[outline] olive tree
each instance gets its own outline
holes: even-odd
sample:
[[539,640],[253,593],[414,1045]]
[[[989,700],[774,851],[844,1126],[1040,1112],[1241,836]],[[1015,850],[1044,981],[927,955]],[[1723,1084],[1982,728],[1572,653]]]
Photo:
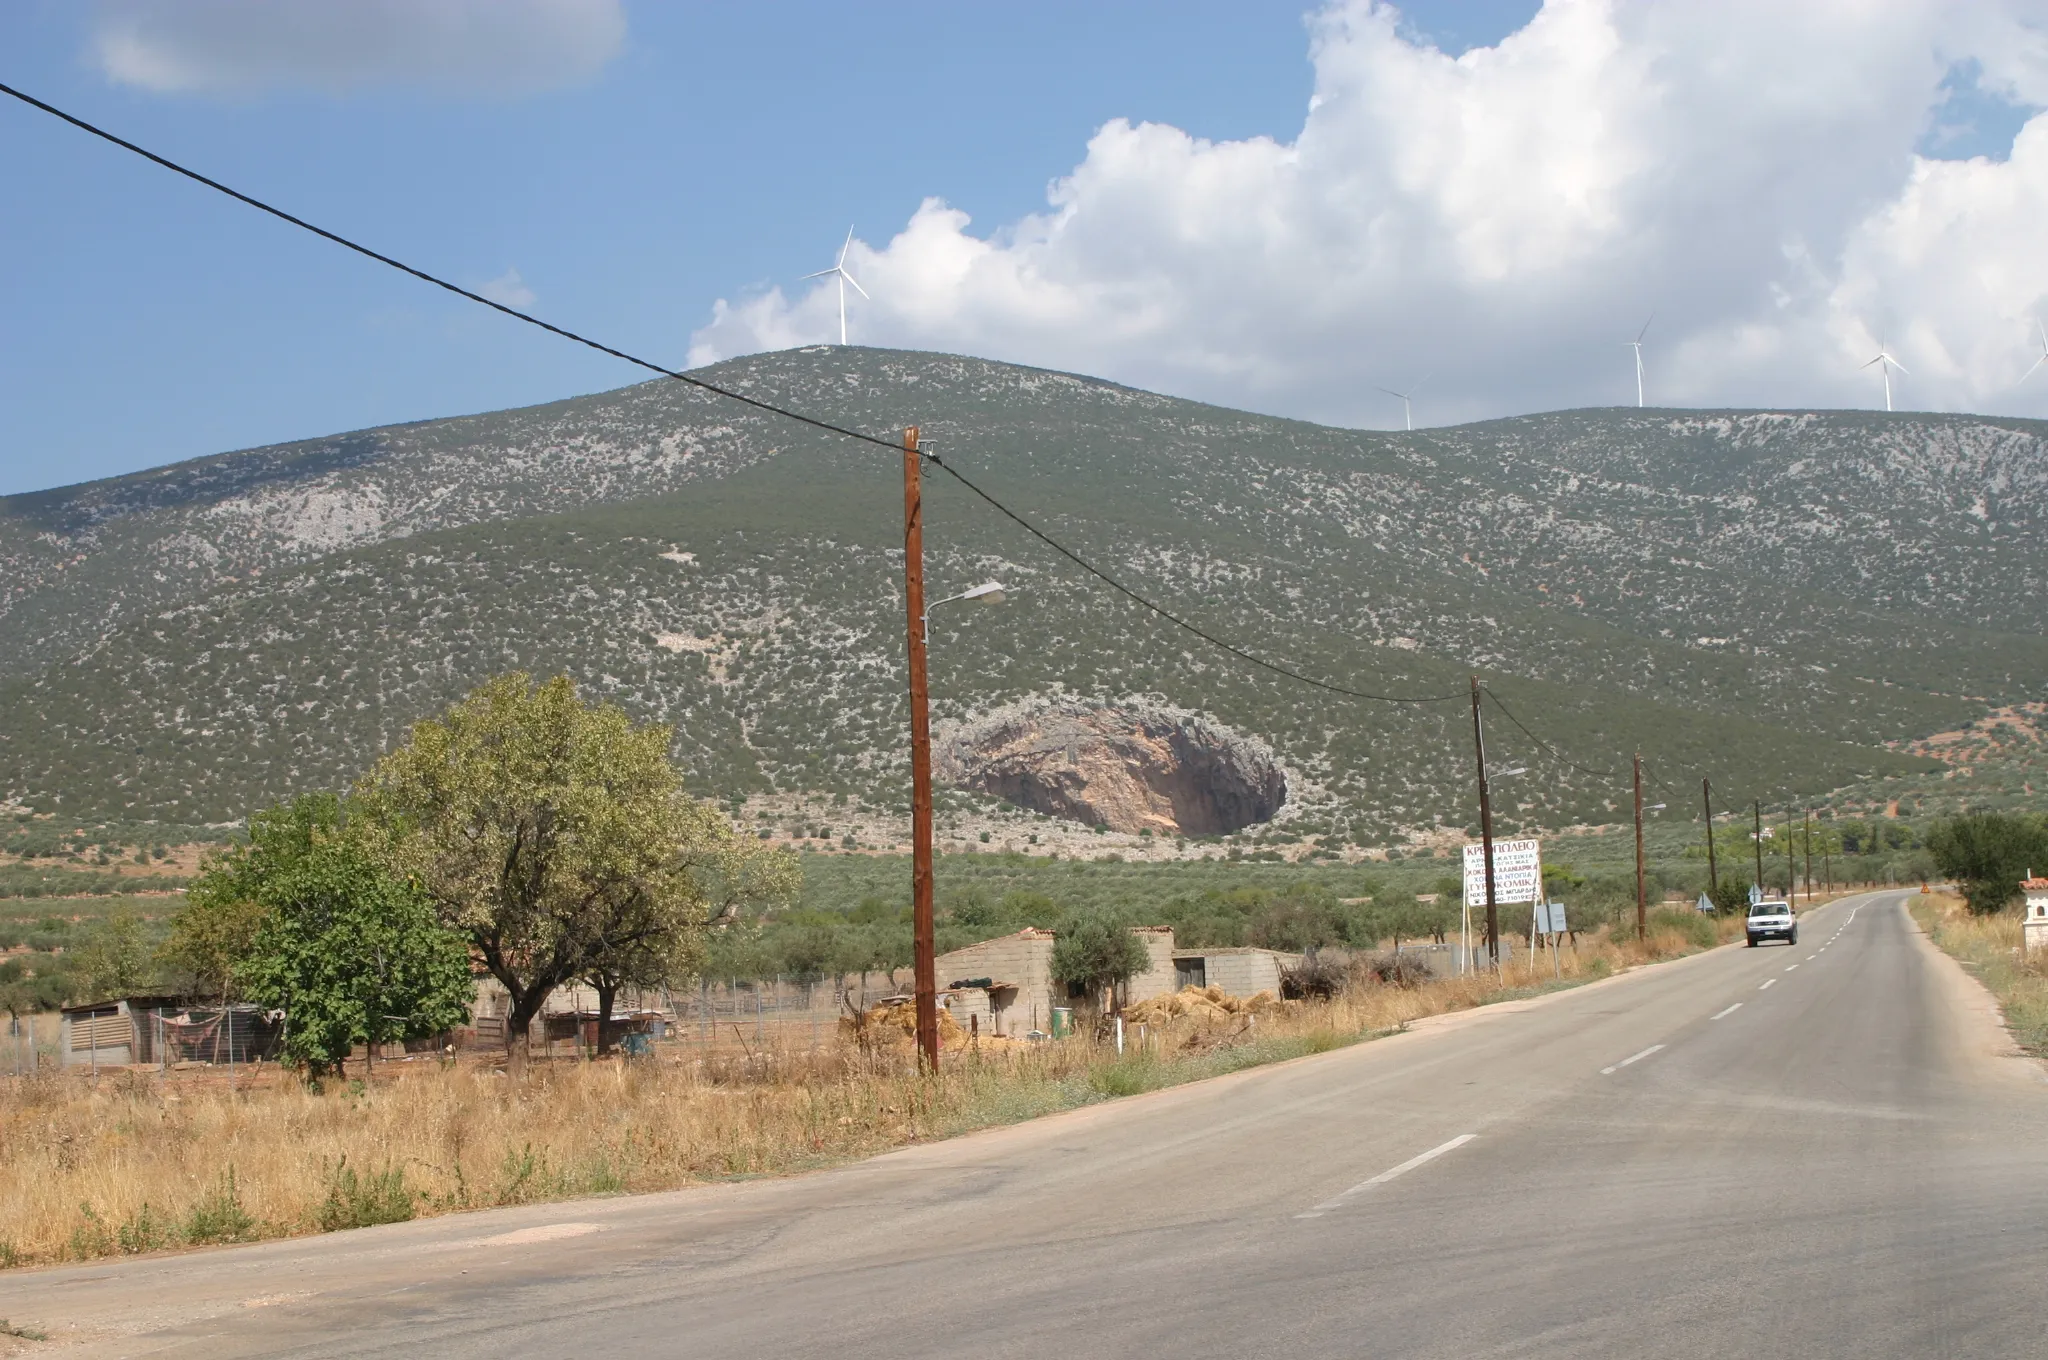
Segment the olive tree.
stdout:
[[2048,838],[2037,818],[1999,812],[1973,812],[1939,821],[1928,834],[1926,848],[1936,868],[1959,886],[1973,914],[1992,914],[2004,909],[2018,894],[2024,877],[2030,868],[2048,869]]
[[1072,919],[1059,931],[1050,958],[1050,971],[1053,981],[1085,991],[1092,999],[1107,996],[1112,1009],[1128,981],[1149,966],[1148,951],[1124,923],[1105,913],[1092,913]]
[[403,745],[380,760],[359,782],[356,798],[386,864],[418,884],[447,925],[465,934],[482,965],[505,987],[511,1002],[505,1033],[510,1063],[522,1063],[530,1026],[554,990],[578,978],[598,977],[609,988],[682,974],[691,968],[713,923],[734,919],[744,905],[792,894],[796,881],[794,861],[738,835],[723,814],[688,797],[668,756],[671,732],[659,725],[636,725],[616,705],[584,703],[565,676],[537,683],[516,672],[487,682],[440,717],[415,724]]

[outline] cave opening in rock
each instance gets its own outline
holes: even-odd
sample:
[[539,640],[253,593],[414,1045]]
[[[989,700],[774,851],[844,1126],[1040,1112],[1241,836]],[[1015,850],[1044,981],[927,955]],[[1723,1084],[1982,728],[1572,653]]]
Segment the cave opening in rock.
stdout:
[[956,786],[985,792],[1035,812],[1117,831],[1177,835],[1224,835],[1270,820],[1286,802],[1286,776],[1268,748],[1198,716],[1167,708],[1043,703],[1015,709],[956,730],[942,746],[940,773]]

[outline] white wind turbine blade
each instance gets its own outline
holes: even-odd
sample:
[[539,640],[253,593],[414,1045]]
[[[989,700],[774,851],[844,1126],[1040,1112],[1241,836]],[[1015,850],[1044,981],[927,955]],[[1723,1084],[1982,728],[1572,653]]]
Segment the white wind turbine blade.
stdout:
[[1638,346],[1641,344],[1656,316],[1656,312],[1654,309],[1649,318],[1645,323],[1632,343]]
[[825,270],[818,271],[800,276],[801,279],[809,279],[830,276],[841,272],[836,266]]
[[865,299],[872,300],[855,278],[842,268],[835,271]]
[[1404,401],[1409,399],[1407,394],[1380,386],[1375,389]]
[[1890,367],[1895,368],[1902,373],[1911,373],[1908,369],[1894,358],[1886,354],[1880,356]]
[[838,255],[835,268],[842,268],[849,248],[854,229],[851,224],[846,238]]
[[2014,385],[2015,388],[2024,384],[2040,369],[2048,363],[2048,326],[2044,326],[2037,318],[2037,329],[2041,338],[2042,353]]

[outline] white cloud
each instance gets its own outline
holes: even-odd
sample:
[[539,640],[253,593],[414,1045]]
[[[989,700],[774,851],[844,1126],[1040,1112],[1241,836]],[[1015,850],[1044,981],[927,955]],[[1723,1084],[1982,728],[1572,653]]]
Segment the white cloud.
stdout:
[[524,310],[531,308],[537,300],[537,296],[525,282],[516,268],[508,268],[504,274],[477,287],[476,292],[487,299],[515,309]]
[[273,89],[310,88],[333,92],[371,86],[404,86],[461,94],[518,94],[578,83],[593,78],[620,50],[626,30],[621,0],[99,0],[93,34],[94,53],[104,72],[115,81],[163,93],[253,93]]
[[[1052,187],[1047,210],[984,235],[936,197],[879,249],[857,240],[847,260],[875,300],[851,299],[855,341],[964,351],[1078,370],[1222,402],[1345,422],[1398,424],[1399,403],[1372,390],[1433,374],[1416,409],[1424,422],[1635,399],[1627,342],[1655,309],[1645,360],[1655,404],[1877,405],[1877,375],[1857,370],[1883,339],[1912,372],[1899,382],[1900,405],[2048,413],[2048,388],[2010,390],[2035,355],[2032,316],[2048,317],[2048,115],[2030,119],[2005,160],[1935,161],[1917,156],[1959,64],[1976,63],[1985,86],[2022,103],[2048,103],[2048,25],[2026,0],[1551,0],[1528,26],[1497,45],[1453,58],[1407,38],[1392,7],[1354,0],[1327,8],[1313,23],[1314,100],[1292,141],[1204,142],[1163,124],[1110,122],[1093,137],[1079,166]],[[836,338],[836,293],[810,288],[721,301],[693,344],[692,361]]]

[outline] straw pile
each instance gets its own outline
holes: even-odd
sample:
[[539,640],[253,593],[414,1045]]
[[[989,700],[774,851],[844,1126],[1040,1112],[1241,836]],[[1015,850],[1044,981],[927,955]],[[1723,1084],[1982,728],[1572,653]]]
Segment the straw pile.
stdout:
[[1271,991],[1262,991],[1248,998],[1234,997],[1216,985],[1203,988],[1188,986],[1178,992],[1160,995],[1126,1007],[1123,1012],[1126,1024],[1167,1025],[1177,1021],[1206,1025],[1228,1024],[1256,1014],[1287,1007]]
[[[904,996],[885,998],[858,1015],[842,1019],[841,1024],[846,1037],[866,1047],[882,1044],[914,1044],[916,1033],[916,1010],[914,998]],[[968,1034],[944,1007],[939,1007],[937,1017],[941,1047],[960,1047],[968,1042]]]

